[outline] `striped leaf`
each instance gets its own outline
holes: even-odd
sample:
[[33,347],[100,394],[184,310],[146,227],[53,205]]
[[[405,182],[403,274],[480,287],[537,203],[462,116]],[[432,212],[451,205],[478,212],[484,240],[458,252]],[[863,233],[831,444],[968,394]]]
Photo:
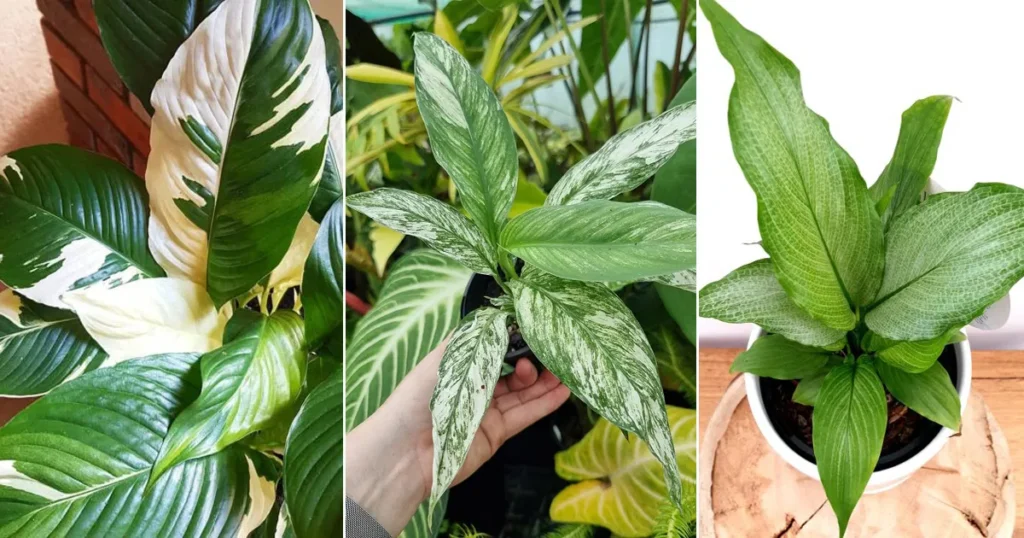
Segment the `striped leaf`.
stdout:
[[487,84],[455,49],[436,36],[419,32],[414,38],[415,57],[416,101],[427,130],[433,155],[455,183],[464,207],[492,246],[497,244],[498,235],[505,222],[515,194],[518,169],[518,159],[513,132],[496,97]]
[[346,204],[351,208],[365,214],[379,223],[396,231],[422,239],[439,252],[452,258],[478,273],[493,274],[496,263],[496,252],[473,223],[449,205],[428,196],[399,189],[381,188],[368,192],[353,194],[346,197]]
[[691,102],[671,109],[653,119],[636,126],[611,138],[597,151],[572,168],[560,179],[547,198],[546,205],[568,205],[593,200],[607,200],[638,187],[654,175],[665,162],[676,153],[682,143],[696,138],[696,102]]
[[30,406],[0,430],[0,537],[39,537],[56,538],[90,536],[125,538],[144,536],[195,536],[233,538],[246,535],[260,524],[273,505],[276,464],[263,455],[234,447],[175,467],[145,492],[146,481],[173,417],[199,393],[198,378],[192,374],[197,355],[165,355],[130,362],[92,372],[59,387]]
[[106,358],[106,354],[90,337],[76,317],[69,312],[51,309],[34,303],[18,295],[11,289],[0,291],[0,397],[36,396],[47,392],[62,383],[98,367]]
[[813,447],[820,477],[830,504],[839,522],[840,536],[844,534],[851,515],[866,487],[880,455],[887,422],[887,408],[885,392],[872,363],[862,359],[854,364],[844,364],[833,368],[825,378],[815,405],[813,415]]
[[504,249],[547,272],[563,278],[590,281],[631,281],[659,276],[694,268],[696,260],[696,218],[692,215],[657,202],[625,203],[596,200],[567,207],[547,206],[528,211],[510,221],[502,232],[500,245]]
[[983,310],[1007,294],[1010,288],[1024,276],[1024,189],[1002,184],[979,184],[968,192],[939,195],[907,211],[893,222],[886,236],[885,275],[874,306],[866,314],[865,321],[872,331],[892,340],[924,340],[938,337],[953,327],[963,327],[982,314]]
[[163,276],[163,272],[147,249],[147,195],[138,179],[127,169],[112,160],[76,148],[48,145],[22,149],[0,157],[0,280],[27,298],[51,307],[68,308],[60,299],[69,290],[96,287],[109,288],[144,277]]
[[952,339],[960,335],[959,328],[954,327],[945,333],[935,338],[917,341],[893,341],[880,336],[870,331],[866,334],[862,345],[866,351],[874,352],[883,361],[909,373],[921,373],[930,368],[936,361],[947,344],[952,343]]
[[882,224],[857,166],[831,135],[827,123],[804,104],[798,68],[762,39],[742,26],[713,0],[701,3],[722,54],[735,70],[735,82],[729,101],[729,127],[736,159],[756,194],[762,244],[774,263],[775,273],[792,300],[814,318],[835,329],[852,330],[857,323],[854,307],[868,304],[874,298],[882,276],[883,258]]
[[921,373],[909,373],[879,360],[876,364],[877,371],[883,383],[896,399],[923,416],[954,431],[958,431],[961,423],[960,409],[961,401],[948,372],[941,364],[936,363]]
[[148,163],[146,183],[151,197],[150,248],[169,275],[206,285],[216,305],[220,305],[247,292],[274,269],[283,258],[315,192],[324,166],[331,101],[323,36],[306,0],[263,2],[255,0],[226,0],[198,26],[175,54],[153,92],[152,151]]
[[310,348],[314,349],[336,331],[341,329],[344,316],[344,252],[345,240],[344,233],[345,207],[343,202],[339,200],[327,214],[317,235],[309,256],[305,264],[303,291],[303,297],[305,320],[305,341]]
[[453,333],[444,352],[438,372],[438,380],[430,404],[433,426],[432,432],[434,449],[433,478],[430,501],[432,509],[451,484],[465,460],[484,415],[490,405],[508,346],[509,334],[506,324],[508,313],[494,308],[481,308],[470,313]]
[[791,341],[780,335],[773,334],[761,337],[748,349],[739,354],[731,365],[730,373],[749,373],[764,377],[782,380],[800,379],[815,373],[826,365],[832,353],[824,349],[807,346]]
[[202,356],[200,363],[203,383],[201,395],[176,417],[167,434],[153,468],[150,483],[155,482],[177,464],[215,453],[248,435],[269,425],[278,413],[287,409],[300,392],[306,367],[306,353],[303,347],[302,320],[292,311],[279,311],[246,327],[239,336],[223,347]]
[[664,467],[664,475],[672,501],[678,505],[682,495],[677,478],[679,472],[675,461],[665,410],[664,398],[652,349],[635,317],[615,294],[602,284],[564,280],[527,266],[521,278],[509,282],[514,296],[516,316],[523,335],[540,361],[560,379],[574,394],[607,419],[622,429],[640,435]]
[[[645,537],[652,534],[660,508],[667,500],[667,490],[658,476],[659,462],[639,439],[626,437],[610,422],[601,418],[580,442],[555,456],[555,470],[563,479],[580,482],[563,489],[552,501],[550,511],[551,519],[558,522],[594,524],[610,529],[618,537]],[[676,461],[681,472],[676,480],[683,483],[692,504],[696,482],[696,414],[694,410],[668,406],[667,413]]]

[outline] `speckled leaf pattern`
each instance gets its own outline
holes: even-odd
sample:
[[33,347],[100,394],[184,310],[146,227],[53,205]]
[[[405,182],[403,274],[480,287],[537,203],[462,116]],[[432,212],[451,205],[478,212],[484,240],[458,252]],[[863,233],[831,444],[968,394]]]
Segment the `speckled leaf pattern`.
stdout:
[[283,258],[317,188],[324,167],[331,102],[324,39],[307,0],[260,2],[256,0],[226,0],[198,26],[175,54],[153,91],[152,148],[145,181],[151,197],[150,249],[167,274],[205,285],[218,306],[249,291],[272,271]]
[[891,365],[910,373],[920,373],[930,368],[936,361],[945,347],[959,332],[959,328],[955,327],[938,337],[926,340],[912,341],[895,341],[887,339],[869,331],[866,335],[863,345],[865,350],[875,352],[879,358]]
[[790,299],[776,277],[771,260],[762,259],[741,267],[720,280],[709,284],[700,290],[700,315],[730,323],[755,323],[768,332],[782,335],[791,340],[810,346],[825,346],[845,337],[845,331],[830,327],[814,319]]
[[344,235],[345,205],[340,199],[334,205],[324,219],[305,265],[303,291],[303,299],[305,319],[305,340],[312,350],[326,340],[330,335],[342,330],[344,311],[344,254],[345,240]]
[[565,280],[527,266],[521,278],[509,283],[514,296],[516,315],[523,335],[540,361],[560,379],[573,393],[601,415],[624,430],[635,433],[647,443],[664,468],[664,474],[671,500],[678,505],[682,496],[665,411],[665,402],[652,349],[635,317],[616,295],[602,284]]
[[[602,418],[580,442],[555,456],[555,470],[563,479],[581,482],[569,486],[558,494],[552,502],[550,512],[552,520],[560,522],[594,524],[610,529],[615,535],[625,537],[644,537],[652,534],[659,509],[667,501],[667,491],[661,476],[659,462],[636,436],[626,437],[615,425]],[[696,414],[694,410],[668,406],[667,414],[674,450],[674,457],[680,470],[677,482],[684,482],[686,494],[692,498],[695,494],[697,464],[696,459]]]
[[696,292],[696,275],[695,268],[691,270],[685,270],[670,274],[656,276],[643,279],[644,281],[658,283],[692,292]]
[[832,353],[823,349],[808,346],[791,341],[780,335],[761,336],[751,347],[738,355],[730,367],[730,373],[751,373],[759,376],[782,380],[800,379],[813,374],[822,368],[828,361]]
[[840,536],[844,534],[851,515],[866,487],[880,455],[887,422],[887,408],[885,392],[872,363],[861,358],[856,364],[843,364],[832,369],[823,382],[813,413],[813,447],[818,469],[828,500],[839,522]]
[[[226,538],[244,536],[262,522],[273,503],[276,464],[261,454],[234,447],[173,468],[144,494],[147,477],[173,417],[199,392],[198,377],[189,373],[197,359],[197,355],[165,355],[130,362],[92,372],[57,388],[14,418],[0,432],[0,537],[35,538],[69,538],[92,535],[116,538],[147,536],[195,536]],[[118,397],[106,397],[115,389]]]
[[826,121],[809,109],[803,99],[798,68],[757,35],[747,30],[713,0],[700,3],[713,29],[719,50],[735,69],[735,84],[730,96],[728,119],[735,156],[758,200],[759,224],[763,246],[773,261],[778,280],[794,302],[830,328],[853,330],[857,319],[852,307],[866,304],[874,298],[881,279],[883,264],[882,225],[866,186],[853,160],[832,138]]
[[607,200],[638,187],[654,175],[667,160],[674,155],[682,143],[696,138],[696,102],[691,102],[673,108],[655,118],[614,136],[597,151],[569,170],[557,183],[546,200],[546,205],[568,205],[593,200]]
[[0,281],[33,301],[57,308],[68,308],[60,299],[69,290],[93,287],[109,288],[144,277],[162,276],[163,272],[148,251],[146,225],[148,217],[146,192],[136,177],[122,165],[104,157],[72,147],[45,145],[25,148],[0,157]]
[[940,363],[934,363],[925,371],[918,373],[910,373],[880,361],[875,363],[877,371],[883,383],[896,399],[923,416],[954,431],[958,431],[960,427],[960,399],[947,370]]
[[508,314],[498,309],[485,307],[471,312],[460,324],[451,337],[444,352],[438,372],[438,380],[430,404],[433,427],[432,431],[434,451],[431,507],[447,491],[463,464],[485,413],[489,407],[509,342],[507,323]]
[[152,472],[150,482],[157,480],[177,464],[217,452],[248,435],[268,425],[277,414],[288,407],[299,394],[305,373],[306,353],[303,344],[302,320],[292,311],[280,311],[251,324],[227,345],[202,356],[200,363],[203,389],[199,397],[176,417],[164,441]]
[[892,224],[886,236],[885,276],[874,307],[865,316],[866,325],[879,335],[896,340],[923,340],[938,337],[952,327],[963,327],[983,313],[984,309],[1007,294],[1012,285],[1024,276],[1024,190],[1012,186],[996,184],[979,184],[966,193],[951,193],[934,196],[923,204],[911,208]]
[[106,354],[90,337],[76,317],[69,312],[51,309],[34,303],[18,295],[11,289],[0,291],[0,397],[36,396],[45,393],[60,384],[98,367],[106,358]]
[[451,206],[428,196],[400,189],[380,188],[373,191],[348,195],[345,200],[348,207],[365,214],[375,221],[396,231],[419,238],[441,253],[451,257],[477,273],[493,274],[496,263],[495,250],[473,223]]
[[419,33],[414,36],[415,60],[415,89],[417,105],[426,127],[433,155],[455,183],[461,200],[471,218],[481,230],[491,245],[497,244],[498,234],[506,221],[516,190],[518,159],[513,132],[496,97],[487,84],[455,49],[436,36],[426,33]]
[[696,219],[693,215],[657,202],[626,203],[596,200],[567,206],[546,206],[530,210],[510,221],[501,234],[501,247],[544,271],[566,279],[593,281],[632,281],[693,269],[696,262]]

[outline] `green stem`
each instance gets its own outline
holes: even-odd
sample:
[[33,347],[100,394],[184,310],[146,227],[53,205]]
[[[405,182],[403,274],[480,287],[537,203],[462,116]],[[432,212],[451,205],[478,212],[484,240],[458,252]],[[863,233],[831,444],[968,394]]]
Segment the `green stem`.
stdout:
[[508,279],[518,278],[518,275],[516,271],[513,263],[510,256],[506,255],[503,253],[499,253],[498,260],[502,270],[505,274],[505,278]]

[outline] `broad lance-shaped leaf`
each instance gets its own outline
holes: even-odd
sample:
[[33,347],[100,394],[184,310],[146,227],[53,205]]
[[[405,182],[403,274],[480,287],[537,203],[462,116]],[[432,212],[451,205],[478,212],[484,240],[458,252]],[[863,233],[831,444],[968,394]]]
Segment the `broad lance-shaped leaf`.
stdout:
[[310,216],[319,223],[337,200],[341,198],[343,194],[342,182],[344,177],[343,163],[344,159],[344,112],[333,115],[330,122],[330,130],[322,177],[308,210]]
[[961,403],[956,389],[947,370],[939,363],[935,363],[922,373],[909,373],[884,362],[875,362],[877,371],[883,383],[896,399],[923,416],[954,431],[959,431],[961,420],[960,411]]
[[[690,213],[696,213],[697,209],[696,176],[696,150],[697,142],[695,138],[679,145],[678,149],[656,172],[651,191],[651,199],[672,206]],[[694,73],[686,82],[669,105],[670,109],[696,99],[696,87],[697,77]]]
[[805,106],[797,67],[757,35],[742,26],[713,0],[700,3],[712,27],[720,51],[735,69],[735,84],[730,95],[728,119],[735,156],[758,200],[758,218],[763,246],[773,261],[777,278],[791,299],[814,318],[835,329],[852,330],[858,319],[852,307],[866,304],[875,297],[883,270],[883,240],[881,223],[857,166],[832,137],[826,122]]
[[564,280],[526,266],[522,278],[508,282],[514,296],[516,316],[524,337],[540,361],[589,406],[614,424],[641,437],[664,468],[664,475],[672,501],[678,505],[682,495],[665,410],[665,403],[652,349],[635,317],[616,295],[601,284]]
[[851,515],[865,489],[880,456],[887,423],[887,408],[885,392],[872,363],[862,357],[856,364],[843,364],[832,369],[826,377],[818,395],[812,418],[814,426],[812,433],[814,452],[820,477],[830,504],[839,522],[840,536],[844,534]]
[[60,299],[69,290],[93,287],[109,288],[144,277],[163,276],[163,271],[148,252],[146,224],[148,217],[146,190],[131,172],[120,164],[101,156],[72,147],[46,145],[20,149],[0,158],[0,280],[29,299],[55,308],[68,308]]
[[302,320],[292,311],[279,311],[250,325],[232,342],[203,356],[200,362],[203,390],[199,397],[178,415],[165,438],[150,478],[151,484],[177,464],[217,452],[269,424],[278,413],[288,407],[300,392],[306,367],[306,354],[303,344]]
[[655,355],[658,370],[662,385],[666,389],[683,393],[690,402],[696,403],[698,394],[697,390],[696,351],[693,344],[684,340],[680,328],[669,320],[654,329],[649,329],[646,333]]
[[668,274],[644,278],[644,281],[651,282],[677,288],[691,292],[696,292],[696,278],[695,269],[690,269],[677,272],[672,274]]
[[303,299],[305,318],[305,341],[313,350],[332,333],[341,329],[344,315],[344,231],[345,209],[344,202],[339,199],[327,214],[314,242],[313,247],[306,262],[303,280]]
[[496,246],[499,232],[504,225],[515,194],[518,168],[518,159],[513,132],[496,97],[487,84],[455,49],[436,36],[418,32],[414,37],[416,85],[415,89],[417,105],[426,127],[433,155],[455,183],[464,208],[491,244]]
[[504,249],[549,273],[566,279],[593,281],[629,281],[660,276],[694,268],[696,261],[696,218],[692,215],[657,202],[628,203],[605,201],[591,201],[570,206],[547,206],[530,210],[511,220],[502,232],[500,245]]
[[807,346],[791,341],[780,335],[773,334],[762,337],[755,341],[751,347],[738,355],[730,367],[730,373],[751,373],[759,376],[782,380],[800,379],[813,374],[827,364],[832,352],[823,349]]
[[893,366],[910,373],[920,373],[930,368],[936,361],[948,343],[952,343],[952,339],[960,334],[959,328],[955,327],[935,338],[916,341],[895,341],[887,339],[870,331],[866,334],[862,345],[866,351],[875,352],[879,358]]
[[696,137],[696,102],[691,102],[671,109],[651,120],[613,137],[598,150],[570,169],[558,182],[549,194],[545,205],[568,205],[593,200],[607,200],[638,187],[650,178],[678,149],[680,144]]
[[430,404],[433,426],[432,432],[434,451],[431,502],[432,508],[450,485],[464,462],[485,413],[490,405],[508,346],[509,336],[506,324],[508,313],[494,308],[479,308],[466,317],[452,335],[444,352],[438,371],[438,380]]
[[202,286],[190,281],[170,278],[154,278],[135,281],[110,290],[99,288],[73,291],[65,295],[65,302],[75,310],[84,326],[109,356],[108,365],[135,358],[165,353],[208,352],[222,345],[227,316],[219,314],[208,294]]
[[320,27],[325,44],[325,63],[330,83],[331,103],[330,111],[331,115],[337,115],[343,111],[344,103],[343,87],[344,83],[342,49],[339,37],[328,19],[317,16],[316,19]]
[[150,249],[169,275],[206,285],[218,306],[249,291],[281,262],[317,188],[324,165],[331,99],[323,37],[306,0],[263,2],[255,0],[226,0],[198,26],[175,54],[153,92],[152,148],[145,182],[151,196]]
[[440,252],[453,258],[477,273],[493,274],[496,263],[495,251],[474,224],[451,206],[428,196],[399,189],[382,188],[346,196],[345,201],[350,208],[365,214],[379,223],[392,229],[421,239]]
[[33,303],[17,294],[11,289],[0,291],[0,397],[36,396],[45,393],[60,384],[98,367],[106,358],[106,354],[89,336],[76,317],[68,311],[57,310]]
[[918,203],[934,167],[943,131],[953,100],[952,96],[933,96],[917,101],[903,113],[899,135],[893,156],[877,181],[871,186],[870,191],[883,222],[887,226],[904,211]]
[[[620,430],[607,420],[601,418],[595,426],[580,442],[555,456],[555,470],[563,479],[580,482],[566,487],[552,501],[550,512],[552,520],[560,522],[575,522],[599,525],[609,529],[618,537],[645,537],[651,535],[661,506],[665,501],[667,491],[657,472],[660,465],[645,444],[635,437],[624,437]],[[696,414],[694,410],[668,406],[667,413],[674,450],[674,457],[681,472],[675,481],[684,483],[688,502],[695,497],[696,473]]]
[[952,327],[963,327],[980,315],[986,307],[1003,297],[1024,274],[1024,189],[998,184],[980,184],[967,192],[938,195],[907,211],[892,223],[886,238],[885,275],[874,306],[866,313],[865,322],[871,330],[889,339],[915,341],[938,337]]
[[260,525],[274,503],[277,463],[262,454],[235,447],[174,467],[145,493],[146,481],[173,417],[199,393],[199,381],[193,368],[198,355],[165,355],[133,361],[94,371],[55,389],[0,428],[0,537],[56,537],[101,536],[119,538],[146,536],[197,536],[223,538],[245,536]]
[[345,430],[343,423],[344,372],[339,368],[333,375],[322,383],[310,393],[294,421],[289,433],[284,456],[285,496],[289,518],[296,536],[300,538],[342,536],[343,476],[343,438]]
[[790,299],[776,277],[771,260],[763,259],[738,268],[722,279],[707,285],[700,292],[700,315],[730,323],[755,323],[770,333],[780,334],[791,340],[810,346],[826,346],[846,337],[844,331],[830,327],[812,317]]

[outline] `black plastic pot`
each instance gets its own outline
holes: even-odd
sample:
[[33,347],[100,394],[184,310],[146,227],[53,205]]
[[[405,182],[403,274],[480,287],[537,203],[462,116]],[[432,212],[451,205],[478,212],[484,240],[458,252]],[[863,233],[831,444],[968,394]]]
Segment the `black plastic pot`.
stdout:
[[[477,308],[491,305],[489,298],[494,298],[505,294],[503,290],[493,276],[477,273],[471,278],[465,292],[461,306],[461,316],[464,317]],[[506,354],[505,362],[514,365],[519,358],[533,356],[529,346],[517,330],[510,335],[509,347]]]

